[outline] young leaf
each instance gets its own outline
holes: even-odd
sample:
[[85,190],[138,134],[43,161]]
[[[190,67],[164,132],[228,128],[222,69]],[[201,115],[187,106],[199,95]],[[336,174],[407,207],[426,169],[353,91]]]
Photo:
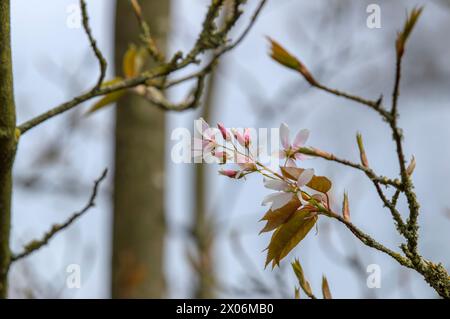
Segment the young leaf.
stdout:
[[332,297],[328,283],[328,282],[325,276],[323,276],[322,279],[322,290],[323,298],[326,299],[332,299]]
[[123,58],[123,72],[126,78],[130,78],[138,75],[142,68],[145,62],[146,52],[144,48],[138,48],[134,45],[130,45]]
[[[306,186],[312,189],[322,193],[326,193],[330,190],[332,186],[332,182],[327,178],[323,176],[314,176],[311,180]],[[296,181],[301,174],[302,172],[303,174],[304,169],[295,167],[281,167],[281,171],[283,176],[292,180]]]
[[418,8],[414,8],[408,15],[403,29],[400,33],[399,31],[397,38],[396,43],[397,56],[400,57],[404,54],[404,51],[405,45],[411,33],[421,14],[423,10],[423,6]]
[[262,233],[271,231],[277,228],[281,225],[287,222],[287,221],[292,215],[300,206],[301,204],[297,197],[293,197],[293,199],[286,205],[278,209],[273,211],[269,210],[260,221],[267,220],[266,226],[260,231],[260,235]]
[[130,45],[130,46],[124,55],[123,60],[123,74],[124,74],[127,79],[136,75],[136,67],[135,63],[136,63],[137,50],[135,45]]
[[326,193],[331,189],[332,185],[331,181],[327,178],[323,176],[314,176],[311,180],[306,186],[308,186],[310,188],[322,193]]
[[312,228],[318,219],[317,215],[313,214],[307,210],[297,210],[288,221],[280,226],[274,233],[269,244],[265,267],[272,261],[272,268],[279,264],[279,263],[289,252],[302,241]]
[[86,114],[88,115],[106,106],[119,100],[126,92],[125,90],[121,90],[119,91],[113,92],[106,95],[97,102],[88,110]]

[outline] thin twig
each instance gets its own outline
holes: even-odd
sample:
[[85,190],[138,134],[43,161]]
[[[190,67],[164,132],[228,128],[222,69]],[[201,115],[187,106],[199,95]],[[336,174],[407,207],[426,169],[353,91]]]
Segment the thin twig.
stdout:
[[151,57],[153,57],[155,61],[160,62],[164,62],[165,58],[161,51],[158,48],[154,40],[151,35],[150,28],[148,24],[145,20],[142,14],[142,10],[138,0],[130,0],[132,7],[137,19],[142,33],[141,38],[145,45]]
[[57,224],[53,225],[51,229],[46,233],[45,233],[41,239],[34,240],[24,246],[24,248],[22,252],[15,254],[11,257],[11,263],[15,262],[30,255],[44,246],[56,235],[63,230],[67,228],[90,209],[95,206],[95,202],[98,192],[98,188],[101,182],[106,178],[107,174],[107,169],[105,169],[102,174],[94,183],[93,189],[89,199],[86,205],[79,211],[74,213],[71,217],[61,224]]
[[340,97],[346,98],[347,99],[367,106],[372,109],[378,113],[384,118],[389,118],[390,114],[383,108],[381,104],[382,100],[381,98],[376,101],[367,99],[354,95],[335,89],[330,88],[316,81],[312,81],[314,82],[309,82],[312,86],[334,95]]
[[298,150],[298,152],[303,154],[321,158],[330,161],[340,163],[340,164],[354,168],[363,172],[373,181],[385,185],[392,186],[396,188],[400,188],[402,187],[401,183],[397,180],[393,180],[384,176],[378,176],[371,168],[363,166],[363,165],[352,162],[348,160],[337,157],[333,154],[312,148],[307,147],[303,147]]
[[84,30],[87,35],[93,51],[99,63],[100,70],[100,74],[96,84],[93,90],[98,90],[101,86],[106,74],[107,64],[106,60],[97,45],[95,38],[93,37],[91,29],[89,23],[89,18],[87,10],[87,6],[85,0],[80,0],[80,5],[82,16],[82,22]]
[[409,268],[413,268],[411,261],[407,258],[398,253],[391,250],[380,243],[367,234],[365,233],[352,223],[346,220],[338,214],[328,209],[324,208],[322,212],[325,215],[335,219],[341,222],[364,244],[375,249],[387,254],[393,258],[402,265]]

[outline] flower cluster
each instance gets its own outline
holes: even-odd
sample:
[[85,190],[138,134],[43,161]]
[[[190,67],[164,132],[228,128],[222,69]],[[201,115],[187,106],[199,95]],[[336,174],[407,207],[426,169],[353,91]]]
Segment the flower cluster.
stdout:
[[[316,176],[312,168],[297,168],[297,162],[302,161],[306,158],[301,152],[309,136],[309,130],[299,130],[291,144],[289,128],[284,122],[280,127],[280,142],[283,148],[276,154],[279,158],[284,159],[284,164],[277,169],[272,169],[258,160],[249,129],[244,129],[242,133],[236,129],[227,130],[220,122],[216,128],[212,128],[201,118],[197,127],[202,136],[196,143],[202,146],[200,155],[206,158],[215,158],[219,164],[225,164],[233,159],[238,168],[222,169],[218,173],[231,178],[238,179],[254,173],[262,175],[264,186],[274,192],[266,196],[262,201],[262,205],[270,205],[270,209],[261,219],[267,222],[261,232],[274,231],[268,250],[266,265],[271,262],[273,266],[278,265],[280,260],[286,256],[307,234],[317,221],[319,213],[327,210],[329,206],[327,193],[331,187],[331,181],[323,176]],[[222,142],[218,142],[221,136]]]

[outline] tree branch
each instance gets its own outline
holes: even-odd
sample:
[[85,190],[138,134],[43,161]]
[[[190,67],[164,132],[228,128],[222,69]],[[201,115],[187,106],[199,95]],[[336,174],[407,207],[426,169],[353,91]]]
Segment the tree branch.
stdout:
[[[151,81],[159,78],[164,77],[187,66],[195,63],[199,63],[198,56],[207,50],[213,50],[218,49],[214,59],[201,71],[189,77],[171,84],[170,86],[181,83],[186,80],[198,78],[198,88],[203,82],[202,78],[213,69],[214,63],[217,59],[227,52],[239,45],[248,33],[255,22],[267,0],[261,0],[247,27],[237,40],[231,44],[223,46],[226,36],[242,13],[236,9],[226,24],[226,28],[217,31],[214,22],[219,13],[223,0],[220,1],[212,1],[205,19],[203,23],[203,29],[194,46],[188,54],[183,58],[181,52],[176,52],[169,62],[161,64],[150,70],[144,72],[136,77],[130,78],[106,87],[95,87],[89,91],[55,107],[32,119],[18,126],[19,131],[22,134],[53,117],[63,113],[93,98],[125,89],[133,88],[144,84],[147,86],[157,86]],[[173,110],[183,110],[187,107],[176,108],[172,103],[165,103]],[[245,1],[237,0],[236,8]],[[87,31],[89,37],[91,40],[91,32]],[[189,103],[188,108],[196,104]],[[164,104],[160,103],[160,107],[165,108]],[[92,48],[96,48],[95,44]]]
[[383,185],[392,186],[396,188],[400,188],[402,187],[401,183],[397,180],[393,180],[383,176],[379,176],[370,168],[350,161],[346,159],[339,158],[332,154],[324,151],[308,147],[301,147],[298,151],[299,153],[312,156],[317,157],[324,159],[328,161],[336,162],[346,166],[354,168],[363,172],[373,181],[379,183]]
[[106,178],[107,174],[107,169],[105,169],[102,174],[94,183],[93,189],[89,199],[86,205],[79,211],[75,213],[68,219],[62,224],[57,224],[53,225],[49,231],[43,235],[41,239],[34,240],[24,246],[24,248],[22,252],[12,255],[11,259],[11,263],[15,262],[19,260],[28,256],[42,247],[48,244],[49,241],[56,235],[63,230],[67,228],[71,225],[91,208],[95,206],[95,202],[98,192],[98,188],[101,182]]

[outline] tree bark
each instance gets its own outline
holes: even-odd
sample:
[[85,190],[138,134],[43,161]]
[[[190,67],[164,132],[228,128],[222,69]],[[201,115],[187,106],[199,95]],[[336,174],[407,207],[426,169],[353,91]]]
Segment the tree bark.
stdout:
[[[165,296],[164,263],[164,240],[166,232],[164,205],[165,116],[163,111],[139,97],[130,95],[119,101],[116,110],[115,154],[113,245],[112,278],[112,298],[159,298]],[[134,40],[130,37],[140,34],[138,23],[128,1],[117,1],[116,14],[115,55],[116,73],[121,75],[122,58],[131,42],[141,43],[137,35]],[[164,50],[169,32],[170,1],[147,1],[140,1],[143,16],[149,24],[152,35],[160,49]]]
[[0,298],[7,298],[8,290],[8,273],[11,255],[10,249],[11,209],[12,185],[12,168],[14,160],[16,147],[15,128],[16,123],[13,87],[10,26],[10,0],[2,0],[0,3]]
[[[194,291],[194,298],[206,299],[207,298],[215,298],[216,281],[214,269],[214,257],[213,253],[214,241],[214,225],[213,217],[209,214],[205,200],[208,196],[208,191],[206,173],[208,165],[200,164],[195,164],[194,188],[196,191],[194,211],[192,223],[192,231],[196,253],[196,264],[197,282]],[[206,122],[210,123],[210,116],[212,112],[214,104],[214,99],[217,94],[217,69],[210,74],[203,108],[201,113]]]

